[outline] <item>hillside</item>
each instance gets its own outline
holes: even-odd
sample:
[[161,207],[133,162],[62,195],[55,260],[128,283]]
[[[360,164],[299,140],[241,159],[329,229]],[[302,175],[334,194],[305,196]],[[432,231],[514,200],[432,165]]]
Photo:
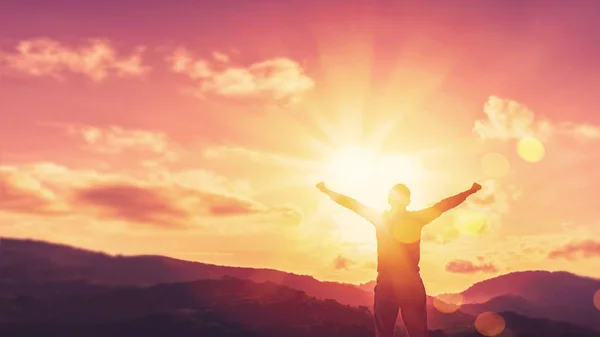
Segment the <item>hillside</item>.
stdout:
[[[275,285],[281,285],[301,291],[311,298],[323,300],[332,299],[344,305],[359,307],[364,311],[372,305],[373,281],[360,286],[331,282],[321,282],[309,276],[297,275],[276,270],[228,267],[185,261],[159,256],[113,256],[45,242],[26,240],[2,239],[0,246],[0,299],[7,301],[12,309],[25,308],[31,304],[39,313],[32,311],[19,322],[37,322],[39,317],[47,317],[53,305],[60,303],[61,310],[51,313],[64,320],[68,317],[79,317],[68,324],[85,321],[92,317],[101,317],[108,314],[102,312],[94,313],[88,308],[77,308],[77,301],[83,298],[100,301],[95,305],[109,307],[119,301],[110,302],[111,296],[133,297],[127,302],[139,301],[147,305],[140,307],[131,307],[127,304],[118,307],[128,309],[134,316],[118,315],[113,318],[123,324],[130,324],[134,317],[144,317],[166,313],[186,302],[170,302],[186,296],[180,294],[165,302],[172,306],[151,311],[156,302],[165,301],[155,289],[171,289],[169,284],[185,284],[192,288],[187,291],[197,291],[196,282],[234,278]],[[471,325],[477,315],[486,311],[501,312],[508,311],[534,318],[542,318],[567,322],[600,330],[600,312],[594,307],[591,299],[595,290],[600,289],[600,280],[584,278],[572,274],[535,271],[508,274],[477,283],[463,293],[466,302],[459,311],[451,314],[440,313],[432,304],[432,298],[428,300],[429,323],[432,329],[449,329]],[[16,317],[14,312],[4,312],[3,318]],[[89,324],[101,324],[90,320]],[[65,312],[68,308],[72,315]]]
[[[318,300],[300,291],[272,283],[256,283],[251,281],[229,278],[220,280],[204,280],[188,283],[167,284],[135,289],[111,289],[101,294],[87,295],[72,295],[50,299],[37,299],[29,297],[21,297],[0,302],[0,335],[15,337],[44,337],[49,336],[74,337],[78,336],[95,337],[165,337],[169,336],[188,337],[194,336],[213,337],[323,337],[328,336],[373,337],[372,317],[369,310],[342,305],[332,300]],[[573,336],[586,337],[599,336],[595,332],[567,323],[558,323],[542,319],[533,319],[512,313],[502,313],[506,321],[506,328],[513,337],[538,336]],[[452,329],[458,332],[445,334],[441,331],[432,331],[431,337],[472,337],[479,336],[471,323]]]
[[68,246],[30,240],[19,240],[2,238],[0,246],[0,282],[17,284],[21,283],[76,282],[105,285],[120,286],[126,285],[146,286],[164,283],[183,282],[201,279],[218,279],[227,276],[262,282],[269,281],[299,289],[319,298],[334,298],[342,303],[357,306],[366,305],[372,301],[372,295],[350,284],[318,281],[312,277],[268,269],[229,267],[187,261],[161,256],[113,256],[102,253],[92,252]]
[[600,289],[600,280],[583,277],[564,272],[532,271],[524,271],[500,276],[474,284],[462,293],[466,303],[471,303],[462,307],[461,311],[474,315],[487,311],[511,311],[532,317],[538,317],[566,321],[600,330],[600,311],[593,305],[593,297],[595,292]]
[[[132,287],[149,286],[166,283],[188,282],[205,279],[220,279],[224,277],[232,277],[260,282],[272,282],[301,290],[319,299],[333,299],[344,305],[372,307],[373,293],[350,284],[318,281],[312,277],[266,269],[227,267],[180,260],[159,256],[113,256],[62,245],[30,240],[2,239],[0,246],[0,288],[0,297],[12,297],[22,295],[47,298],[56,295],[62,295],[66,292],[76,294],[101,293],[112,287]],[[431,327],[436,329],[472,321],[473,317],[459,312],[450,314],[439,313],[430,302],[428,312]],[[70,284],[65,288],[64,283]]]

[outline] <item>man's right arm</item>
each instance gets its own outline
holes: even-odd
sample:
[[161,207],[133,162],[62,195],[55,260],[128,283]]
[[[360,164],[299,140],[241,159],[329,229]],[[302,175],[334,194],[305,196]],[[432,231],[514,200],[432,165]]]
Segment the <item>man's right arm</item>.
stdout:
[[373,223],[375,222],[376,212],[372,209],[362,204],[355,199],[345,195],[338,193],[327,188],[324,183],[318,183],[317,188],[322,192],[328,196],[334,201],[340,205],[352,211]]

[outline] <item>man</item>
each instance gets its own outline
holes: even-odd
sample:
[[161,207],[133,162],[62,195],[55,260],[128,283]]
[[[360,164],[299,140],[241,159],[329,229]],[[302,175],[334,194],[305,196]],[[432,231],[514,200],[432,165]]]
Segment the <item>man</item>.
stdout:
[[329,190],[322,181],[316,187],[339,204],[353,211],[375,225],[376,230],[378,262],[377,270],[378,274],[374,298],[374,316],[376,332],[376,337],[394,337],[397,317],[400,310],[406,328],[410,337],[427,337],[426,291],[419,271],[421,231],[423,227],[439,217],[443,213],[463,203],[467,197],[481,189],[481,185],[474,183],[470,189],[441,201],[431,207],[418,211],[409,211],[405,208],[410,204],[410,191],[404,184],[396,184],[390,191],[388,197],[389,209],[381,214],[363,205],[353,198]]

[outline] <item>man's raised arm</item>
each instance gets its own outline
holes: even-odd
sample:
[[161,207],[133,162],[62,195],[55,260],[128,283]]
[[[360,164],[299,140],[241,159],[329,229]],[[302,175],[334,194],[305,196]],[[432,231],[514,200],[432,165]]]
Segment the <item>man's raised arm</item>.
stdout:
[[481,185],[474,183],[471,188],[467,190],[453,196],[446,198],[442,200],[430,207],[419,212],[425,222],[430,222],[434,220],[440,216],[444,213],[458,206],[464,202],[471,195],[482,189]]
[[353,198],[336,192],[329,189],[326,186],[323,182],[321,182],[315,186],[322,192],[330,197],[334,201],[340,205],[356,213],[374,224],[376,212],[372,209],[362,204]]

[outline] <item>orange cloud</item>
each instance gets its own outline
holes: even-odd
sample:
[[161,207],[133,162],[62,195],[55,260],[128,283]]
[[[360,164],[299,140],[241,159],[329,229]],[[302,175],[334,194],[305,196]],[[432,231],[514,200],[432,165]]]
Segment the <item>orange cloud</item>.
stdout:
[[198,81],[199,91],[201,95],[211,94],[224,97],[235,98],[269,98],[279,100],[295,100],[301,95],[314,87],[314,81],[305,74],[301,66],[293,60],[286,58],[276,58],[259,62],[246,66],[233,66],[223,67],[222,64],[230,62],[229,56],[221,53],[216,53],[212,56],[220,63],[215,65],[208,60],[195,60],[187,50],[180,48],[167,58],[173,71],[187,76],[191,79]]
[[61,166],[44,163],[20,167],[0,167],[0,181],[3,192],[0,196],[0,209],[15,213],[54,215],[71,215],[88,216],[167,228],[181,228],[201,224],[211,219],[236,216],[252,216],[255,223],[269,222],[283,224],[299,224],[303,216],[298,209],[285,205],[267,206],[239,194],[227,186],[225,178],[209,174],[201,175],[182,172],[164,172],[168,176],[145,182],[123,175],[109,175],[96,172],[73,170]]
[[[456,273],[471,274],[480,272],[489,273],[495,273],[499,271],[493,264],[487,263],[483,263],[479,265],[467,260],[455,260],[451,261],[446,265],[445,270],[452,273]],[[480,261],[481,263],[481,259],[477,259]]]
[[541,140],[546,140],[553,135],[560,134],[581,139],[600,139],[600,126],[588,124],[582,124],[570,122],[552,122],[548,120],[536,118],[534,112],[524,105],[516,101],[495,96],[490,96],[484,105],[483,111],[487,118],[475,121],[473,129],[482,139],[495,139],[505,141],[513,139],[521,139],[531,137]]
[[560,248],[556,249],[552,251],[548,254],[548,258],[553,259],[563,258],[569,260],[574,260],[579,257],[588,258],[596,257],[600,257],[600,241],[588,240],[582,240],[584,241],[572,242]]
[[139,186],[123,184],[112,184],[114,185],[92,186],[75,192],[75,205],[79,207],[89,206],[100,211],[100,215],[132,222],[181,227],[185,225],[191,225],[195,218],[203,216],[227,216],[252,215],[271,212],[272,210],[255,202],[236,197],[195,190],[174,186],[168,188],[162,187]]
[[15,169],[6,167],[0,167],[0,210],[3,210],[18,213],[30,213],[44,215],[63,214],[65,210],[58,202],[56,194],[54,192],[32,176],[22,173]]
[[15,72],[37,77],[46,76],[64,80],[65,73],[79,74],[86,76],[95,81],[102,81],[110,75],[122,77],[139,76],[148,72],[149,68],[142,63],[142,54],[145,48],[139,47],[130,55],[124,57],[120,56],[108,41],[95,39],[87,41],[85,45],[74,47],[64,45],[55,40],[43,38],[20,41],[14,52],[6,52],[0,51],[0,67]]

